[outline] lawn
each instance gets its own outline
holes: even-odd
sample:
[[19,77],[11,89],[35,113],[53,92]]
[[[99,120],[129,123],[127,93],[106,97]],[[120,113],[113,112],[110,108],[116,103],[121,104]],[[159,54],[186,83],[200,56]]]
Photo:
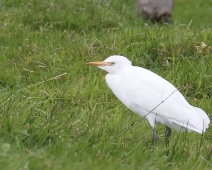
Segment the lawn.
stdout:
[[148,122],[127,109],[111,92],[104,80],[105,72],[97,68],[87,66],[86,63],[90,61],[103,60],[111,55],[120,54],[128,57],[134,64],[148,69],[160,75],[177,86],[182,93],[191,104],[205,110],[212,119],[212,19],[212,0],[176,0],[171,24],[153,24],[147,21],[143,21],[137,17],[135,9],[135,1],[123,0],[86,0],[82,1],[76,0],[1,0],[0,5],[0,118],[0,169],[11,170],[31,170],[36,169],[50,170],[67,169],[99,170],[166,169],[212,169],[212,130],[211,126],[203,135],[185,132],[181,133],[174,131],[168,146],[164,141],[164,134],[165,130],[163,126],[157,124],[160,140],[153,146],[152,137],[152,130]]

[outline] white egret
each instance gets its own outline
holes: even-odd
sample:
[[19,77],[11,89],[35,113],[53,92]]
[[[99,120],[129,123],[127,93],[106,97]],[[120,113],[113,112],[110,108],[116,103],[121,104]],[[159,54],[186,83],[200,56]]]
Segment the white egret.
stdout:
[[200,133],[205,132],[208,127],[210,122],[209,118],[205,112],[201,109],[190,105],[176,87],[175,87],[169,82],[158,75],[146,69],[137,66],[133,66],[130,60],[125,57],[117,55],[108,57],[105,61],[91,62],[87,63],[90,65],[97,66],[102,69],[108,72],[106,76],[106,80],[107,84],[112,91],[121,102],[131,110],[141,116],[147,119],[153,128],[154,139],[158,139],[155,128],[155,123],[159,123],[166,126],[166,138],[170,137],[172,128],[178,131],[184,130],[193,131]]

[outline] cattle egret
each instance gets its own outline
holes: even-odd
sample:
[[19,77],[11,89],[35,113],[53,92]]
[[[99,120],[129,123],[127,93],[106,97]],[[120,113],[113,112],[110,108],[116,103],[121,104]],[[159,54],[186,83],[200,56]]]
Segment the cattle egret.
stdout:
[[133,66],[130,60],[125,57],[117,55],[108,57],[105,61],[91,62],[87,63],[90,65],[96,66],[108,72],[106,76],[106,80],[107,84],[112,91],[119,100],[126,106],[131,110],[136,113],[140,116],[147,119],[152,127],[153,131],[154,139],[158,139],[158,137],[155,128],[155,123],[159,123],[166,126],[166,138],[169,138],[171,135],[171,128],[179,131],[187,129],[189,131],[194,131],[200,133],[205,132],[208,127],[210,122],[209,118],[205,112],[201,109],[190,105],[176,87],[166,80],[158,75],[146,69],[137,66]]

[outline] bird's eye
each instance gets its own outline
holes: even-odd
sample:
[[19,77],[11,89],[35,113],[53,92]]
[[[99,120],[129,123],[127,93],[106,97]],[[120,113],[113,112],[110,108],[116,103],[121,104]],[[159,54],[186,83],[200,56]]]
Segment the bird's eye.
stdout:
[[111,62],[112,65],[116,64],[114,63],[116,62]]

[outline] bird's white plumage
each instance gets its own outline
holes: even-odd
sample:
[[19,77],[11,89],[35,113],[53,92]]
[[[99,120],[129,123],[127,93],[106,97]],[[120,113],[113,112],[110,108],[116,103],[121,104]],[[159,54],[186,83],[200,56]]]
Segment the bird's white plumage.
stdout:
[[185,99],[178,89],[166,80],[154,73],[146,69],[136,66],[132,66],[131,62],[126,57],[120,56],[112,56],[108,58],[103,62],[109,63],[110,62],[114,64],[110,65],[98,66],[102,69],[107,71],[108,73],[106,76],[106,81],[109,87],[121,102],[125,105],[131,110],[141,116],[146,118],[149,122],[152,127],[154,127],[156,122],[160,123],[168,127],[178,130],[188,129],[199,133],[205,132],[208,127],[210,122],[209,118],[205,112],[201,109],[196,107],[191,106]]

